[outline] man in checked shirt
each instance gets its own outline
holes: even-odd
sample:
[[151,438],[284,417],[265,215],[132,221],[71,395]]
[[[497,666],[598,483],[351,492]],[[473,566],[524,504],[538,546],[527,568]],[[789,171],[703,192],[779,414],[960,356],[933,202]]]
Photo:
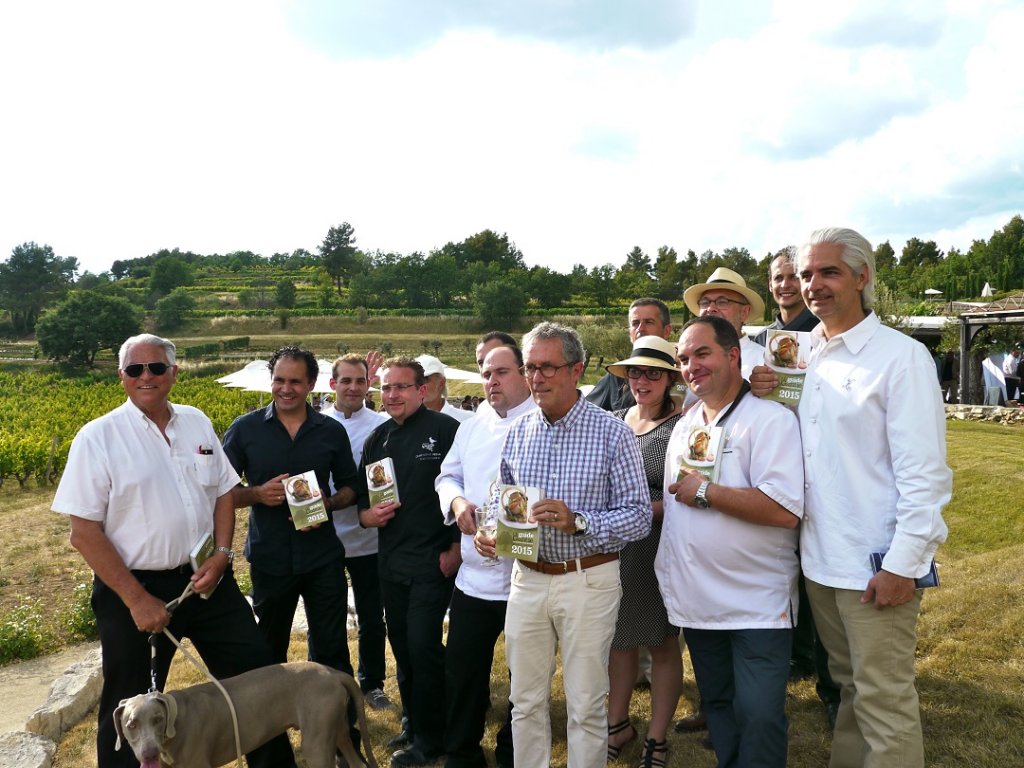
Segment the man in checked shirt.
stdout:
[[[568,768],[586,768],[607,763],[606,698],[608,690],[608,659],[620,598],[618,551],[629,541],[645,538],[652,525],[651,505],[641,458],[632,431],[621,421],[584,399],[577,389],[585,354],[578,334],[572,329],[545,321],[523,336],[524,371],[538,410],[523,416],[511,426],[502,451],[501,482],[540,487],[542,499],[533,505],[529,519],[540,524],[539,562],[515,561],[505,623],[507,661],[511,672],[514,756],[516,768],[549,768],[551,747],[549,696],[555,653],[560,643],[568,718]],[[493,555],[493,540],[478,535],[476,540],[482,554]]]

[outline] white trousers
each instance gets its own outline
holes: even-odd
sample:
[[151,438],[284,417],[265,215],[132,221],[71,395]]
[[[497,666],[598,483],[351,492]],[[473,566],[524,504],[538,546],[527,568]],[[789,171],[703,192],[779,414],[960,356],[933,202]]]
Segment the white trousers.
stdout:
[[593,768],[606,765],[607,745],[606,699],[609,687],[608,660],[621,594],[618,559],[580,572],[549,576],[515,564],[505,624],[507,662],[511,673],[512,726],[516,768],[551,768],[550,692],[556,654],[560,646],[567,715],[568,768]]

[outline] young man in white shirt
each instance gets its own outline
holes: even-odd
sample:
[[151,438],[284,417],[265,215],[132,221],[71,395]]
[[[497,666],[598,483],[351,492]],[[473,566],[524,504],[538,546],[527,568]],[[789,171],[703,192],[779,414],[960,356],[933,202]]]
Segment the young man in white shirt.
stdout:
[[[474,510],[485,505],[500,469],[501,449],[512,422],[536,408],[525,377],[519,372],[523,359],[517,346],[498,346],[485,356],[481,374],[490,407],[459,427],[453,445],[442,464],[435,486],[447,524],[456,524],[463,535],[461,541],[462,560],[451,602],[446,653],[446,768],[476,768],[487,764],[480,743],[484,732],[494,645],[504,627],[513,561],[504,557],[496,562],[479,554],[474,547]],[[495,758],[499,768],[512,768],[513,758],[510,704],[505,723],[496,738]]]
[[[367,703],[374,709],[385,709],[392,705],[383,690],[386,671],[385,652],[386,634],[378,571],[378,534],[376,529],[360,527],[357,506],[353,505],[333,512],[334,528],[345,549],[344,565],[351,581],[358,622],[358,660],[357,677]],[[365,407],[365,401],[369,388],[369,381],[375,373],[381,358],[380,352],[370,352],[365,358],[357,354],[347,354],[334,360],[330,385],[335,393],[335,403],[323,412],[338,421],[348,433],[354,461],[358,464],[366,437],[379,425],[387,421],[388,416]]]

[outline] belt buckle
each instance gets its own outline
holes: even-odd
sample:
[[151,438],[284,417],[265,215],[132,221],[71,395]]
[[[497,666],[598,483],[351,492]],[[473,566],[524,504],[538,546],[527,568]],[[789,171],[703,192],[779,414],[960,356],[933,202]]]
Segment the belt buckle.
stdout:
[[569,571],[568,566],[568,561],[563,561],[559,564],[562,566],[562,575],[566,575]]

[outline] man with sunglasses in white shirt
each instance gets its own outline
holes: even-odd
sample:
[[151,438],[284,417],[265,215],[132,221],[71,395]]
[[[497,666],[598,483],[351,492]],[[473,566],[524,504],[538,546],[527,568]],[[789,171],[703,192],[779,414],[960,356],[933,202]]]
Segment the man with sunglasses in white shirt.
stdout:
[[[239,482],[207,417],[195,408],[170,403],[168,397],[176,379],[175,344],[161,337],[143,334],[126,339],[119,352],[119,375],[129,399],[116,409],[84,426],[75,438],[51,509],[71,518],[71,542],[95,573],[92,600],[102,647],[103,681],[97,730],[97,765],[101,768],[138,766],[131,750],[116,750],[113,712],[122,699],[147,691],[151,683],[149,634],[156,635],[155,685],[162,690],[175,649],[168,638],[159,634],[166,628],[178,638],[189,637],[213,674],[222,679],[271,663],[271,654],[234,579],[231,546],[235,519],[231,490]],[[247,755],[250,766],[295,766],[286,734]],[[204,536],[211,536],[216,548],[195,572],[190,563],[190,551]],[[182,594],[189,582],[200,596],[184,600],[172,615],[165,605]]]

